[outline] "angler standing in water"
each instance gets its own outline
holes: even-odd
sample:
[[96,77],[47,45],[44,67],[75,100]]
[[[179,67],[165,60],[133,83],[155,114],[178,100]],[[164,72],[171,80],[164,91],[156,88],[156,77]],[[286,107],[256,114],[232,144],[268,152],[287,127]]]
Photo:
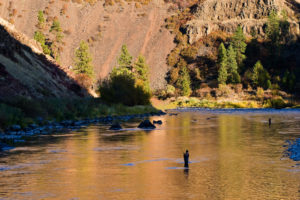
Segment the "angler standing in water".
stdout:
[[188,168],[189,166],[189,152],[187,149],[186,151],[183,155],[184,159],[184,167]]

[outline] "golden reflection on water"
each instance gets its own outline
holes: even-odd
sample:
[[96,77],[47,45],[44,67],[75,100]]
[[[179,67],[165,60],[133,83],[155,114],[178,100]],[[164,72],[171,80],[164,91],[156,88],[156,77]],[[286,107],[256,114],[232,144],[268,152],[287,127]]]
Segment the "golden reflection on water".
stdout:
[[[0,199],[148,199],[244,199],[300,199],[300,165],[282,156],[284,140],[299,137],[299,113],[279,115],[261,114],[252,114],[236,115],[193,112],[184,112],[176,116],[155,117],[165,122],[154,131],[145,131],[129,129],[121,132],[112,132],[107,130],[107,126],[102,125],[89,127],[69,137],[46,138],[47,142],[40,143],[22,150],[15,149],[10,155],[0,157]],[[189,170],[183,170],[182,155],[185,149],[189,149],[191,162]],[[265,120],[271,116],[274,122],[269,129]],[[130,127],[137,127],[137,122],[124,125]],[[283,123],[287,118],[289,122]],[[284,130],[287,134],[281,134]]]

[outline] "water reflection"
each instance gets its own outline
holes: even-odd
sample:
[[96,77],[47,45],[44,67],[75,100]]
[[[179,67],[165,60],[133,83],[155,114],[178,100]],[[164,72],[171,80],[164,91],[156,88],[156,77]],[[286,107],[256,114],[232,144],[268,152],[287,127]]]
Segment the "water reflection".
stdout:
[[[282,157],[283,147],[285,140],[299,137],[300,123],[300,112],[272,113],[242,113],[232,114],[223,111],[219,113],[203,112],[181,112],[176,116],[168,116],[153,119],[162,119],[164,123],[156,130],[149,132],[132,128],[137,126],[137,122],[125,124],[124,127],[131,128],[119,132],[108,131],[106,126],[93,126],[72,135],[63,137],[45,137],[28,147],[16,149],[4,156],[0,157],[0,199],[167,199],[300,199],[300,165],[293,161]],[[182,154],[187,148],[190,153],[190,167],[185,169]],[[273,124],[269,127],[268,120],[271,116]]]

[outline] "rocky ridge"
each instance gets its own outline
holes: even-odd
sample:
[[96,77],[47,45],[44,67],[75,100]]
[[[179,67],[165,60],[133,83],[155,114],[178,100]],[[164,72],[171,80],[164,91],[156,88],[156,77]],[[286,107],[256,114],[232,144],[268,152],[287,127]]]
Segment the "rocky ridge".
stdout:
[[272,10],[278,11],[279,12],[283,10],[287,12],[291,26],[292,33],[295,35],[300,35],[298,20],[294,18],[294,11],[288,7],[289,3],[287,1],[277,0],[221,0],[223,1],[215,0],[207,0],[202,3],[200,3],[193,9],[193,13],[194,19],[188,22],[186,26],[187,34],[189,38],[189,43],[193,43],[215,31],[221,31],[229,33],[233,33],[238,25],[241,25],[245,33],[249,35],[253,32],[257,33],[259,36],[263,36],[265,33],[265,26],[268,16]]

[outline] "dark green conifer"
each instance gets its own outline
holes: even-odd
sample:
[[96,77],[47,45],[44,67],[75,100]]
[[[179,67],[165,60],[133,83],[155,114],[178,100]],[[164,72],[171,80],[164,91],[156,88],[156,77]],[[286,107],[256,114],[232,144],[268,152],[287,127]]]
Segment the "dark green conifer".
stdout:
[[219,84],[226,84],[228,74],[227,73],[227,54],[226,49],[223,43],[221,43],[219,47],[218,54],[218,64],[219,68],[218,75],[218,80]]
[[79,48],[76,49],[75,54],[75,64],[74,71],[78,74],[84,74],[91,78],[94,78],[94,68],[91,62],[92,62],[92,57],[89,51],[89,47],[87,43],[81,40]]

